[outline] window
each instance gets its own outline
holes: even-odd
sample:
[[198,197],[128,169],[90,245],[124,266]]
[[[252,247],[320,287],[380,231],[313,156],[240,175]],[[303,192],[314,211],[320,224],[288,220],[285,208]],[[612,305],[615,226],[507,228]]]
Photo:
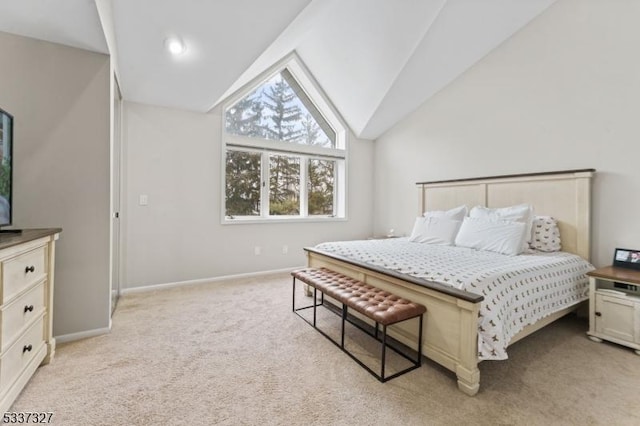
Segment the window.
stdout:
[[298,61],[294,57],[258,84],[234,98],[224,108],[223,120],[224,178],[224,219],[225,223],[252,220],[275,220],[339,218],[345,218],[346,154],[345,128]]

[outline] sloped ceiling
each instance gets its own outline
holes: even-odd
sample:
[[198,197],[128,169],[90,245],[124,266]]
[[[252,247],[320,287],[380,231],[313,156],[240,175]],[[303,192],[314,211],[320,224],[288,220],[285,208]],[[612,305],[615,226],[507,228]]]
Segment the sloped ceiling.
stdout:
[[43,0],[2,0],[0,4],[0,31],[70,46],[102,53],[109,53],[94,2],[90,0],[65,0],[61,1]]
[[[203,112],[208,110],[293,50],[296,51],[357,136],[368,139],[375,139],[468,69],[552,4],[555,0],[247,0],[221,1],[188,0],[110,0],[121,88],[125,99],[137,102]],[[0,2],[0,30],[105,53],[107,49],[94,0],[10,0]],[[170,57],[164,49],[164,39],[171,35],[179,35],[187,44],[187,53],[177,58]]]
[[[207,111],[215,99],[228,88],[283,31],[312,0],[226,0],[112,0],[114,25],[117,48],[121,89],[125,98],[137,102],[200,111]],[[176,58],[169,56],[164,47],[164,40],[173,34],[182,38],[187,47],[186,53]]]
[[294,48],[357,136],[368,139],[375,139],[452,81],[551,5],[556,0],[405,0],[399,1],[377,0],[316,0],[302,13],[220,99],[232,93]]

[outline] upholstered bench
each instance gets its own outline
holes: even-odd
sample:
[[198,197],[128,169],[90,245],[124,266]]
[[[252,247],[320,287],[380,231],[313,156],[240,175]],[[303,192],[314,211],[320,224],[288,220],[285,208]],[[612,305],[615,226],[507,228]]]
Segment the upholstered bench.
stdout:
[[[391,293],[326,268],[306,268],[292,272],[293,280],[293,311],[340,348],[359,364],[382,382],[389,380],[421,366],[422,350],[423,314],[427,311],[424,306],[399,297]],[[351,353],[345,349],[344,341],[345,335],[345,321],[348,321],[378,340],[379,325],[382,325],[381,350],[381,373],[377,374]],[[387,342],[387,327],[400,322],[418,317],[419,323],[417,358],[413,359],[403,352]],[[339,344],[316,326],[316,308],[324,305],[324,294],[330,297],[342,304],[341,340]],[[388,347],[413,363],[411,366],[390,376],[385,377],[386,349]],[[309,306],[295,308],[295,293],[296,279],[308,285],[314,289],[313,296],[314,303]],[[370,333],[348,318],[348,308],[351,308],[375,322],[375,334]],[[298,313],[299,310],[313,308],[313,319],[311,322]],[[317,291],[321,291],[321,303],[317,303]]]

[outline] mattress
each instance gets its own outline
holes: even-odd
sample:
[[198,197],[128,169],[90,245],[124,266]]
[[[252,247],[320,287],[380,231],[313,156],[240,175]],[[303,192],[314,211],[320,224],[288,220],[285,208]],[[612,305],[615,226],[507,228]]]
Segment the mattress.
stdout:
[[533,324],[549,315],[588,299],[588,279],[585,272],[595,269],[590,263],[576,255],[564,252],[534,252],[512,256],[460,247],[425,244],[410,242],[405,237],[391,239],[336,242],[321,243],[316,249],[331,254],[335,254],[378,267],[445,285],[484,296],[480,309],[478,325],[478,355],[480,360],[502,360],[508,358],[506,349],[511,339],[527,325]]

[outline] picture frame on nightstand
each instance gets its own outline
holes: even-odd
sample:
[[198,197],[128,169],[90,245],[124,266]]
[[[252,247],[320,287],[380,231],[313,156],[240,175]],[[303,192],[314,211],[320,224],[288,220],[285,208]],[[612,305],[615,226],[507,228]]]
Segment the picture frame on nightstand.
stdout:
[[640,250],[630,249],[616,248],[614,252],[613,266],[631,269],[640,270]]

